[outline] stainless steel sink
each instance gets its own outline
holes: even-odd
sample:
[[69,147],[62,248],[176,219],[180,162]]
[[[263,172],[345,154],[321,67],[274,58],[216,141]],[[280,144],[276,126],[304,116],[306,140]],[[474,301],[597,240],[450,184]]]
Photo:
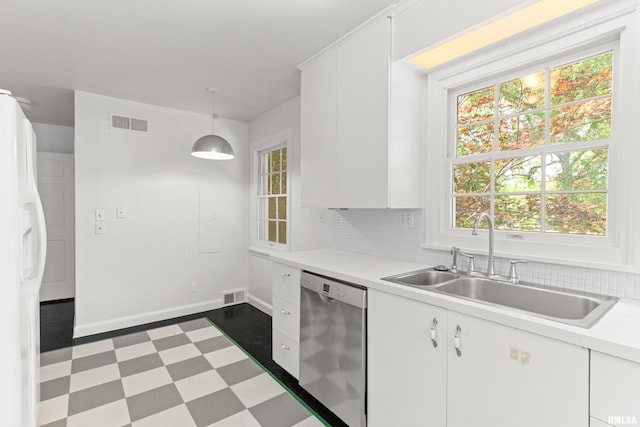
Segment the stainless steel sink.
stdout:
[[576,326],[588,328],[594,324],[617,302],[618,298],[609,296],[523,282],[516,284],[493,280],[482,277],[463,276],[449,272],[430,269],[426,269],[382,278],[385,280],[443,294],[522,312],[533,315]]
[[390,281],[395,283],[419,287],[431,286],[444,283],[461,277],[456,274],[445,271],[438,271],[431,268],[428,269],[420,270],[382,278],[382,280]]
[[602,295],[537,285],[521,282],[518,285],[474,277],[462,277],[457,280],[433,287],[433,291],[460,297],[493,305],[511,308],[576,326],[589,327],[596,322],[617,302],[618,298]]

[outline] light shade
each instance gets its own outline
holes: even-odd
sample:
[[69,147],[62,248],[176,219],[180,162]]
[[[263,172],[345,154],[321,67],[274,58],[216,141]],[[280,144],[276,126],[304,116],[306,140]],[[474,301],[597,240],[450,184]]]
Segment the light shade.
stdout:
[[232,148],[228,141],[221,137],[216,135],[207,135],[198,139],[193,146],[192,149],[191,155],[195,157],[206,159],[222,160],[233,159],[235,156]]

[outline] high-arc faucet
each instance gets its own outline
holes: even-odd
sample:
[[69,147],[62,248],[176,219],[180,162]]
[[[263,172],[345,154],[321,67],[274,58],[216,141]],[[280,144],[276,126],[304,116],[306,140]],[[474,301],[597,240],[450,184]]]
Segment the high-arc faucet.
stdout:
[[478,215],[475,220],[474,225],[472,232],[472,235],[478,235],[478,227],[482,219],[486,218],[488,224],[489,236],[489,252],[487,272],[487,276],[495,276],[494,255],[494,222],[492,216],[485,212]]

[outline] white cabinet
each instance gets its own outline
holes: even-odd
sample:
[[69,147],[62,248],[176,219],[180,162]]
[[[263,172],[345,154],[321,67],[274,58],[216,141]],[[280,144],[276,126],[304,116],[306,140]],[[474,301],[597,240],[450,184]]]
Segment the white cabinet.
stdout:
[[420,141],[421,133],[420,122],[423,79],[421,75],[398,65],[391,66],[390,54],[391,44],[391,20],[384,14],[379,16],[302,65],[301,102],[301,159],[302,205],[306,207],[361,208],[420,208]]
[[589,424],[589,353],[587,349],[454,312],[449,312],[448,322],[447,397],[447,427],[467,427],[471,425],[499,427],[533,427],[548,426],[583,427]]
[[640,425],[640,364],[597,352],[591,351],[591,394],[590,399],[591,417],[615,426]]
[[273,348],[272,353],[273,360],[281,366],[297,379],[299,375],[299,342],[300,320],[300,279],[301,271],[296,268],[273,262],[272,267],[272,344]]
[[[407,426],[426,426],[435,427],[444,426],[446,421],[446,355],[447,351],[446,322],[446,310],[416,301],[370,289],[368,295],[368,427]],[[436,341],[435,347],[432,338]]]
[[[495,427],[535,427],[546,426],[585,427],[589,425],[589,353],[586,349],[412,300],[370,289],[368,296],[368,425],[373,427],[390,425],[444,427],[490,426]],[[433,326],[437,347],[433,345],[431,331]]]

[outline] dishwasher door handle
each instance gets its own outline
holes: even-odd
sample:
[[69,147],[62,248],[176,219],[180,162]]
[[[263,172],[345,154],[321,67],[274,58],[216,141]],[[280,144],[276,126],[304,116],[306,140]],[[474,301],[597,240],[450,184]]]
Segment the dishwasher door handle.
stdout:
[[337,300],[333,298],[327,297],[326,295],[319,293],[318,294],[323,302],[328,303],[335,303]]

